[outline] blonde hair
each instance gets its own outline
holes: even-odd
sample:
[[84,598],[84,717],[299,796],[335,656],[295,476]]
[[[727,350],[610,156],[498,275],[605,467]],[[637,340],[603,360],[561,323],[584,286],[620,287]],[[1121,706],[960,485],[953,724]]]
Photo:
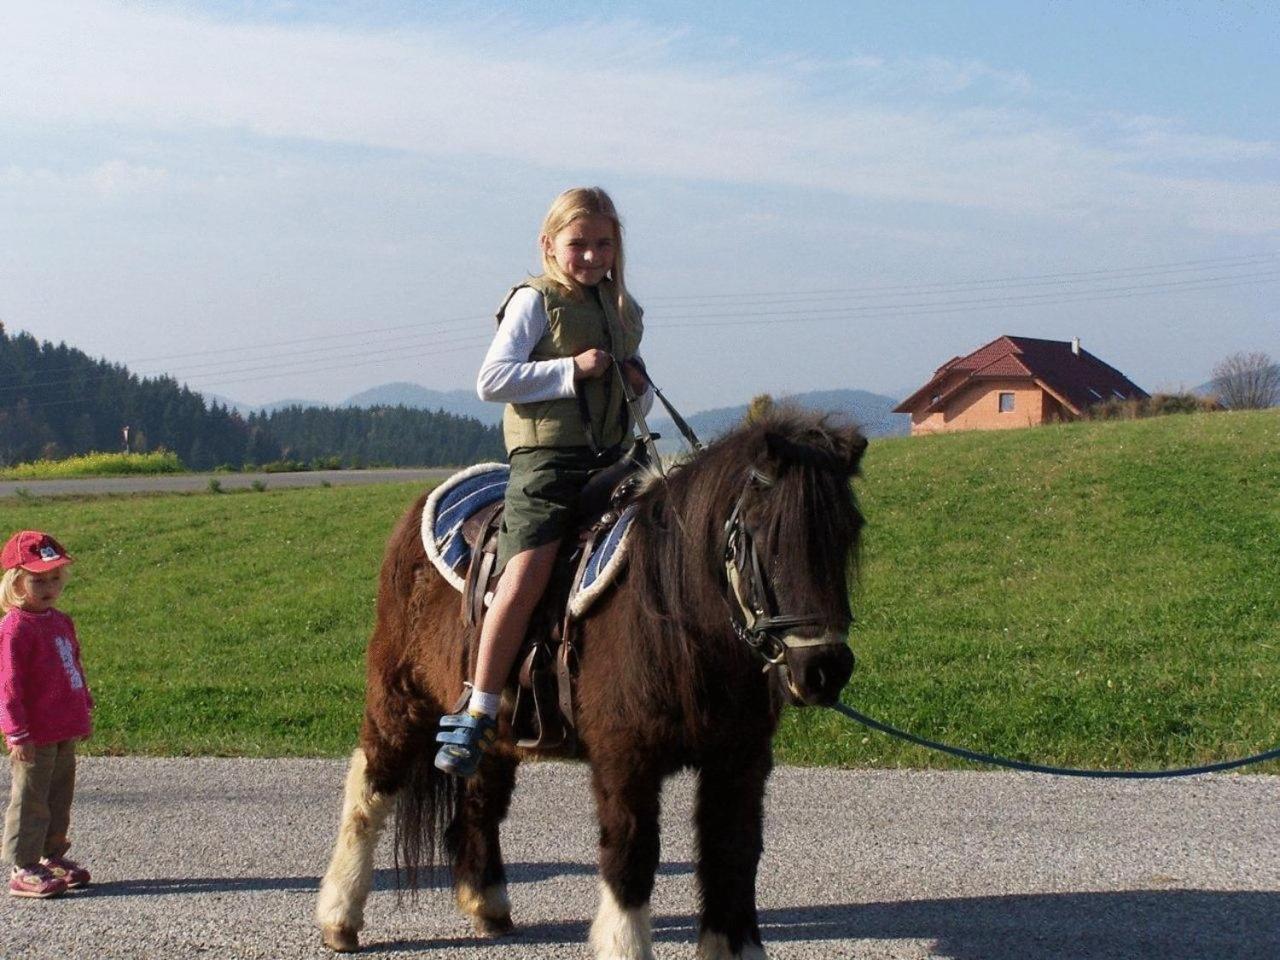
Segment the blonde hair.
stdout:
[[546,239],[554,240],[555,236],[577,219],[589,216],[602,216],[612,221],[614,229],[614,262],[609,274],[616,295],[618,316],[625,325],[632,321],[632,310],[624,279],[623,227],[613,201],[603,189],[598,187],[576,187],[565,191],[556,197],[544,218],[539,236],[542,267],[546,275],[574,295],[582,296],[582,289],[578,283],[564,273],[555,258],[547,249]]
[[[0,579],[0,612],[5,613],[16,607],[20,607],[26,599],[27,594],[24,581],[32,574],[23,568],[17,567],[5,571]],[[50,572],[56,572],[60,581],[65,583],[68,575],[67,569],[65,565]]]
[[28,573],[20,568],[13,568],[5,571],[0,579],[0,610],[6,613],[15,607],[19,606],[25,598],[25,590],[21,582]]

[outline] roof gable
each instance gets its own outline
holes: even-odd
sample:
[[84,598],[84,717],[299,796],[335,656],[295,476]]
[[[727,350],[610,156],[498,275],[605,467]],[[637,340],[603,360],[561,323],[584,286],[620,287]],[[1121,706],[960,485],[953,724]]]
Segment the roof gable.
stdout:
[[917,413],[936,410],[961,389],[976,381],[986,379],[1024,379],[1035,382],[1057,395],[1078,413],[1091,405],[1110,399],[1145,398],[1148,394],[1114,368],[1070,342],[1004,335],[979,348],[967,356],[953,358],[937,370],[931,380],[896,407],[895,412]]

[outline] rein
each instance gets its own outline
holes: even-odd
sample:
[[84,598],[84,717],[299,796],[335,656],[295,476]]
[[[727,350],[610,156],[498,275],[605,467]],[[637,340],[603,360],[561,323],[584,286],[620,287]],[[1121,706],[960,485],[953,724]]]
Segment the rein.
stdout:
[[[639,440],[649,451],[649,461],[665,481],[665,473],[655,441],[660,437],[651,432],[638,398],[630,386],[617,358],[610,355],[612,369],[615,373],[620,384],[626,406],[629,410],[632,421],[640,432]],[[633,367],[638,370],[663,406],[674,423],[695,452],[703,449],[703,445],[689,425],[668,400],[649,375],[643,363],[636,361]]]
[[1280,747],[1239,759],[1198,766],[1159,770],[1130,771],[1055,767],[1010,759],[969,750],[926,739],[875,720],[844,704],[838,702],[831,705],[831,709],[870,728],[927,748],[946,753],[967,760],[1027,772],[1034,772],[1060,776],[1105,779],[1154,779],[1182,777],[1229,770],[1280,758]]

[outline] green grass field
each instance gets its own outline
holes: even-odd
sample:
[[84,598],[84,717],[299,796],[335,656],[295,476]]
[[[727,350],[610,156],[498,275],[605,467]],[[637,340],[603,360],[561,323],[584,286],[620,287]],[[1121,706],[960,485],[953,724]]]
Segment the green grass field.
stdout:
[[[1249,414],[1216,414],[872,442],[857,489],[869,521],[851,639],[860,663],[844,699],[871,715],[927,736],[1025,759],[1090,766],[1169,766],[1227,758],[1280,744],[1280,411]],[[233,494],[2,501],[5,528],[41,527],[56,534],[79,559],[62,606],[76,618],[99,707],[89,751],[168,754],[335,755],[354,744],[361,706],[363,645],[372,624],[375,579],[385,538],[419,488],[390,485]],[[778,741],[780,761],[855,766],[960,766],[957,762],[866,731],[827,711],[789,711]]]

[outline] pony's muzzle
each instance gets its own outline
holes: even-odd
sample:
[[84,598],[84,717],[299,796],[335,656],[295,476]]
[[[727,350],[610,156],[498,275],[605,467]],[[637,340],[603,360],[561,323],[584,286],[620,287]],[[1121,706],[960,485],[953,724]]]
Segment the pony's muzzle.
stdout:
[[779,679],[788,698],[794,705],[814,705],[827,706],[836,702],[841,691],[848,682],[854,669],[855,658],[843,635],[828,634],[829,642],[816,643],[809,639],[801,646],[787,646],[779,672]]

